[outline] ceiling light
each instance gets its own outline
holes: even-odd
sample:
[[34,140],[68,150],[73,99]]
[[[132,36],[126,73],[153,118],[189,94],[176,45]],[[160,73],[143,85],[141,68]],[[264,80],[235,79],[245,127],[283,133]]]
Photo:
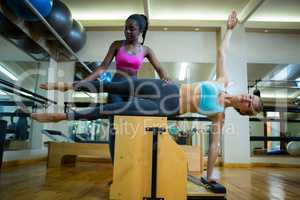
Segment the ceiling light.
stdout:
[[1,72],[11,79],[15,81],[17,81],[18,80],[16,76],[14,75],[3,66],[4,65],[0,63],[0,72]]
[[0,95],[7,95],[7,93],[3,91],[0,90]]
[[163,30],[166,31],[169,29],[166,27],[164,27]]
[[266,29],[265,28],[264,32],[267,33],[270,31]]
[[187,69],[188,63],[186,62],[185,62],[181,63],[181,65],[179,77],[180,82],[181,81],[185,80],[185,79],[187,75]]
[[193,30],[198,31],[200,30],[200,28],[196,28]]
[[124,12],[120,11],[103,13],[104,12],[92,11],[88,12],[82,11],[84,12],[77,12],[79,11],[72,13],[73,18],[77,20],[123,20],[127,18],[127,17],[133,13],[130,12]]
[[199,12],[184,11],[180,12],[180,14],[177,12],[161,12],[157,11],[156,13],[151,15],[151,19],[156,20],[215,20],[221,20],[219,21],[227,20],[228,16],[228,14],[227,12],[221,13],[216,13],[218,12],[213,13],[209,12],[203,12],[199,13]]

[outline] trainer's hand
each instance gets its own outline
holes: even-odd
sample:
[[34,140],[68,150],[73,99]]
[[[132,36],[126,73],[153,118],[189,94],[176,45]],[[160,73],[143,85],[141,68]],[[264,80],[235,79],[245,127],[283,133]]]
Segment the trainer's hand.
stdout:
[[172,83],[172,79],[169,77],[164,77],[162,80],[169,84],[170,83]]

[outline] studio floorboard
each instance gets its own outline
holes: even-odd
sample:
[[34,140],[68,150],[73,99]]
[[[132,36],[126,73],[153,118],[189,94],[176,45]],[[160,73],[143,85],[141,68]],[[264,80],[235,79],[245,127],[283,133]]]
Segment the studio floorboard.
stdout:
[[[47,169],[45,161],[38,164],[21,166],[8,168],[4,168],[0,174],[0,200],[35,200],[39,199],[46,200],[66,200],[70,199],[97,200],[107,200],[109,191],[108,183],[112,178],[112,168],[110,163],[93,163],[81,162],[77,163],[76,167],[65,167],[58,169]],[[249,169],[245,168],[220,168],[216,169],[220,172],[220,182],[226,186],[228,192],[227,199],[248,200],[248,199],[259,200],[273,199],[284,200],[282,199],[295,200],[300,199],[300,168],[262,168]]]

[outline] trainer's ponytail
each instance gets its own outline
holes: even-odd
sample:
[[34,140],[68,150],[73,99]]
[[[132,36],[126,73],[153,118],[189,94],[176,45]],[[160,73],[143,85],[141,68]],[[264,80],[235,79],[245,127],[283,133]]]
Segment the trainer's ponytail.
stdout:
[[142,34],[143,42],[142,40],[142,45],[143,45],[145,40],[146,34],[148,30],[148,23],[149,25],[147,16],[143,15],[140,15],[144,18],[145,22],[145,27]]

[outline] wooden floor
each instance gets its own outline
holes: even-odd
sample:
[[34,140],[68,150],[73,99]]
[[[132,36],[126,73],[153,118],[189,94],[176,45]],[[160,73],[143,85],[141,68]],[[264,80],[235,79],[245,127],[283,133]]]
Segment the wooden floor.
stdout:
[[[78,163],[75,168],[70,167],[66,167],[59,169],[53,169],[47,170],[45,161],[38,164],[22,166],[11,168],[2,169],[0,176],[0,200],[37,200],[41,199],[58,200],[75,199],[96,200],[104,200],[108,199],[109,188],[107,184],[112,177],[112,168],[110,163],[88,163],[84,162]],[[224,184],[228,190],[227,199],[241,200],[248,199],[258,200],[275,199],[281,200],[285,199],[296,200],[300,199],[300,168],[254,168],[250,169],[228,168],[218,168],[221,175],[220,181]]]

